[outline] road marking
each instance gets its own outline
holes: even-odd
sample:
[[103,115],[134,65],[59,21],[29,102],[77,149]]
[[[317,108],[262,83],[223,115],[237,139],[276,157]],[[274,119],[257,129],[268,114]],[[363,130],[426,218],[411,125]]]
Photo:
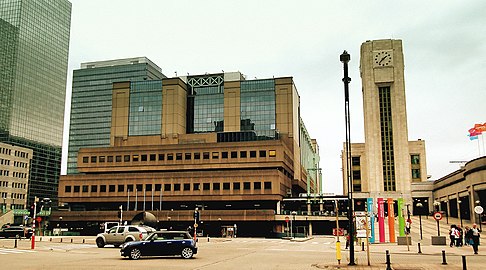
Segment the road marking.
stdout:
[[6,249],[0,248],[0,255],[11,254],[15,254],[28,253],[35,252],[37,251],[28,250],[12,249]]

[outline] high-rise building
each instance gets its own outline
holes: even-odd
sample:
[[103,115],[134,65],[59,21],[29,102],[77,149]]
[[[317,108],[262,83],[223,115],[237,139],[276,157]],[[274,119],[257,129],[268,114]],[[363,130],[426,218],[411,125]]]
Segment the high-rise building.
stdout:
[[[76,227],[84,228],[84,233],[99,229],[98,222],[115,220],[118,208],[124,209],[123,219],[129,221],[140,212],[149,211],[158,217],[160,227],[185,229],[194,223],[193,213],[196,208],[200,210],[205,233],[220,234],[222,230],[233,228],[246,235],[266,235],[272,231],[283,233],[285,220],[283,199],[293,195],[303,201],[303,209],[295,209],[309,213],[323,207],[323,200],[300,198],[298,194],[314,194],[320,191],[319,155],[317,141],[311,138],[300,117],[300,99],[291,77],[254,80],[247,80],[240,72],[231,72],[166,78],[154,64],[144,57],[82,64],[82,68],[74,72],[72,109],[70,135],[70,170],[66,176],[61,176],[59,191],[60,202],[67,211],[53,213],[52,220],[57,221],[62,214],[62,221]],[[312,217],[304,224],[311,227]]]
[[[425,140],[409,141],[408,135],[405,90],[403,49],[401,40],[387,40],[368,41],[362,44],[361,48],[360,67],[362,83],[365,138],[365,143],[353,143],[351,147],[352,189],[356,201],[363,201],[357,205],[363,208],[365,198],[403,198],[407,202],[411,202],[412,194],[411,186],[413,182],[419,182],[427,180],[425,148]],[[349,190],[346,170],[343,170],[345,194]],[[346,168],[346,155],[343,153],[343,168]]]
[[0,5],[0,121],[0,141],[10,144],[32,149],[33,153],[29,183],[28,198],[31,203],[35,197],[56,199],[61,163],[61,152],[67,72],[68,55],[70,32],[71,2],[64,0],[1,0]]

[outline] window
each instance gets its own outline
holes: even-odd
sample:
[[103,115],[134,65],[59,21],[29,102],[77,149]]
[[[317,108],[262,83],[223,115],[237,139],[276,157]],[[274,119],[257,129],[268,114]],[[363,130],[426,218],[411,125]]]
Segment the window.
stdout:
[[203,190],[210,190],[210,183],[203,183]]
[[220,183],[213,183],[213,190],[220,190]]
[[256,190],[260,190],[261,188],[261,182],[254,182],[254,189]]
[[200,183],[193,183],[193,190],[200,190]]
[[203,152],[203,159],[209,159],[209,152]]
[[176,153],[176,160],[182,160],[182,153]]
[[88,163],[89,161],[89,157],[83,157],[83,163]]
[[142,184],[138,184],[137,183],[136,188],[137,193],[139,191],[143,191],[143,185]]
[[106,159],[106,157],[104,156],[99,156],[99,161],[100,163],[104,163]]
[[164,184],[164,190],[167,191],[171,191],[171,184]]
[[155,184],[155,191],[161,191],[162,185],[160,184]]
[[412,169],[412,178],[415,179],[420,178],[420,169]]
[[124,162],[130,162],[130,155],[124,155]]
[[106,185],[100,185],[100,192],[106,192]]
[[219,152],[212,152],[212,159],[219,159]]
[[183,187],[184,191],[189,191],[190,189],[190,183],[184,183]]
[[264,189],[268,190],[272,189],[272,183],[270,182],[264,182]]
[[139,156],[137,155],[133,155],[132,157],[132,161],[137,162],[139,161]]
[[233,185],[233,190],[240,190],[240,183],[238,182],[234,182]]
[[122,161],[121,156],[116,156],[116,162],[121,162]]
[[243,185],[244,183],[244,187],[242,187],[246,190],[250,190],[251,188],[251,183],[249,182],[244,182]]
[[88,192],[88,185],[83,185],[82,188],[82,192]]
[[65,186],[65,193],[70,193],[71,191],[71,186]]
[[99,186],[95,185],[91,185],[91,191],[92,193],[96,193],[97,191],[97,187]]
[[353,176],[352,177],[353,180],[360,180],[361,178],[361,174],[360,170],[353,170],[352,173]]
[[231,158],[237,158],[237,151],[232,151],[231,154]]
[[167,154],[167,160],[173,160],[174,157],[172,153],[171,154]]
[[165,155],[163,154],[159,154],[158,156],[158,160],[161,161],[165,160]]
[[147,155],[145,154],[143,155],[141,155],[141,161],[147,161]]
[[222,158],[227,159],[228,157],[228,152],[222,152],[221,155],[222,153]]
[[115,185],[109,185],[109,192],[115,192]]
[[191,160],[192,156],[192,153],[185,153],[185,160]]
[[97,157],[95,156],[91,156],[91,163],[96,163],[97,161]]
[[230,190],[230,183],[228,182],[224,183],[223,184],[223,190]]
[[256,156],[256,151],[250,151],[250,158],[255,158]]
[[118,192],[124,192],[124,185],[118,185]]
[[155,161],[156,159],[156,154],[150,154],[150,161]]
[[179,184],[174,184],[174,191],[180,191],[181,187],[181,185]]
[[352,157],[352,166],[360,166],[360,158],[359,156],[357,157]]
[[411,164],[420,164],[420,156],[418,155],[411,155]]
[[200,153],[194,153],[194,159],[200,159]]
[[152,191],[152,184],[147,184],[145,185],[146,191]]
[[247,151],[240,151],[240,158],[247,158]]
[[134,191],[134,187],[131,183],[130,185],[127,185],[127,191],[132,192]]
[[112,163],[113,161],[113,156],[107,156],[107,161],[108,163]]
[[74,190],[75,194],[76,192],[80,192],[80,186],[74,186]]
[[269,157],[276,157],[276,151],[274,150],[269,150]]
[[259,157],[266,157],[266,151],[264,150],[260,150],[259,153]]

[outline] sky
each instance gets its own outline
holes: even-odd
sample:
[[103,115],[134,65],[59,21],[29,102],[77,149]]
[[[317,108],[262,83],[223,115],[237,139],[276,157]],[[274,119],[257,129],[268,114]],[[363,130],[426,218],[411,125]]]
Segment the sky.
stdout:
[[361,1],[341,1],[319,0],[314,1],[262,0],[233,1],[225,0],[190,1],[144,0],[135,1],[121,0],[72,0],[71,38],[70,43],[62,174],[66,173],[66,162],[72,77],[72,69],[79,69],[81,63],[86,62],[146,56],[160,67],[166,76],[239,71],[250,79],[292,76],[300,96],[301,116],[312,138],[318,139],[323,179],[323,192],[342,194],[341,152],[345,138],[343,68],[338,56],[346,49],[351,55],[349,66],[350,85],[351,143],[364,142],[363,113],[359,59],[360,45],[367,40],[400,39],[403,43],[405,66],[405,82],[409,140],[421,139],[426,141],[427,173],[431,180],[436,180],[460,168],[460,164],[449,161],[466,161],[485,155],[484,138],[472,141],[466,136],[475,123],[486,123],[486,1],[480,0],[462,1],[422,0],[396,1],[377,0]]

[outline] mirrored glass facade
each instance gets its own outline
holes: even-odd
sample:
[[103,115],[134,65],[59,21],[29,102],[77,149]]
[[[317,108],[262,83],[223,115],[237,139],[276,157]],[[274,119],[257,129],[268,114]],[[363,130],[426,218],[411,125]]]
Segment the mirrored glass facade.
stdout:
[[275,138],[276,122],[276,114],[275,110],[276,106],[275,97],[275,83],[273,79],[269,79],[265,80],[241,81],[241,96],[240,100],[241,116],[241,131],[255,131],[259,138]]
[[162,103],[162,81],[158,80],[154,81],[131,82],[130,90],[130,99],[129,122],[129,136],[144,135],[157,135],[161,134]]
[[17,0],[1,0],[0,5],[0,108],[0,141],[33,149],[34,151],[30,174],[28,197],[29,202],[33,201],[33,196],[56,198],[60,171],[66,83],[70,29],[71,3],[65,0],[41,0],[37,1]]
[[138,81],[153,80],[159,80],[166,77],[159,70],[147,63],[126,63],[122,61],[120,63],[114,62],[113,65],[106,65],[97,67],[95,62],[93,66],[88,64],[85,68],[73,71],[73,80],[71,110],[70,130],[68,151],[67,174],[77,174],[77,155],[80,148],[105,147],[110,145],[110,139],[112,108],[112,91],[114,82]]

